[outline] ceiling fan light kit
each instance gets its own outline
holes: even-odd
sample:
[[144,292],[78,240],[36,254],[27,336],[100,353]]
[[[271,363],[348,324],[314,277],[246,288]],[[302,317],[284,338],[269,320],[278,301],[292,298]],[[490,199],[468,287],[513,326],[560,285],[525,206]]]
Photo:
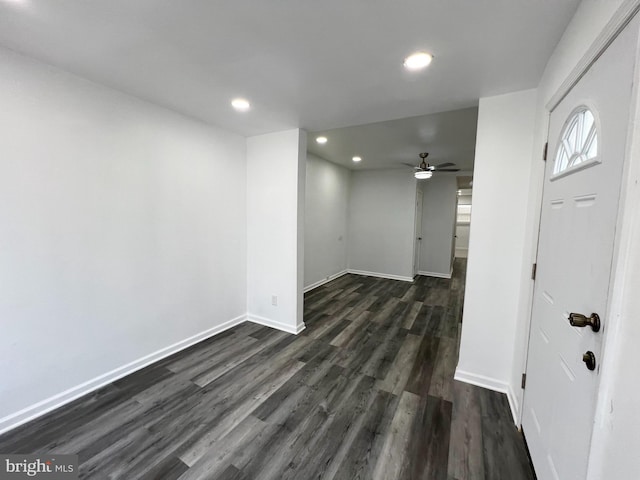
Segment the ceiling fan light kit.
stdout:
[[425,159],[430,155],[426,152],[418,154],[422,160],[419,166],[414,167],[414,175],[416,179],[427,179],[431,178],[434,172],[456,172],[460,170],[456,168],[446,168],[451,167],[456,165],[452,163],[444,163],[437,165],[431,165],[427,164]]
[[420,180],[421,179],[428,179],[432,177],[433,173],[432,171],[428,170],[419,170],[414,173],[415,178]]

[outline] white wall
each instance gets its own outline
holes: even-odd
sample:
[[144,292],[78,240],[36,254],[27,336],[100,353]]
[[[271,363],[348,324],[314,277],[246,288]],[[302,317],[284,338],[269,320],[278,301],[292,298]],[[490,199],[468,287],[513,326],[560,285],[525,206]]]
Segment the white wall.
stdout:
[[212,333],[233,319],[242,320],[246,309],[246,239],[245,139],[206,126],[182,116],[0,49],[0,430],[54,406],[187,343],[190,337]]
[[423,190],[422,233],[419,273],[424,275],[451,276],[452,260],[453,237],[455,228],[457,185],[456,176],[442,175],[436,175],[430,179],[419,181],[418,186]]
[[305,289],[318,285],[337,274],[344,272],[347,268],[347,246],[348,212],[350,189],[351,172],[347,169],[308,153],[306,169],[305,210],[305,242],[304,281]]
[[[529,179],[531,164],[536,103],[536,90],[527,90],[504,95],[480,99],[474,175],[473,214],[471,219],[466,291],[460,354],[455,378],[506,392],[511,389],[516,320],[519,305],[520,285],[516,280],[523,277],[523,248],[526,242],[526,215],[529,198]],[[514,393],[510,391],[510,401],[514,401]]]
[[416,180],[410,170],[402,169],[352,171],[351,182],[351,197],[349,211],[348,253],[349,269],[366,274],[377,274],[393,278],[411,280],[413,276]]
[[[300,332],[304,327],[302,312],[303,269],[304,259],[304,232],[302,226],[304,211],[304,197],[306,153],[306,133],[298,129],[247,138],[247,288],[247,309],[249,318],[254,321],[292,332]],[[277,296],[277,305],[273,305],[273,296]]]

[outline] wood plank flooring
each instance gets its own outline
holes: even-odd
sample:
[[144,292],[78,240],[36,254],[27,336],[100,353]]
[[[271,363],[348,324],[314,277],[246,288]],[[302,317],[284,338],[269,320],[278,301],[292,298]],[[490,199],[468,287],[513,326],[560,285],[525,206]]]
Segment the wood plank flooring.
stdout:
[[348,274],[304,295],[306,331],[296,336],[253,324],[243,324],[133,374],[0,437],[0,453],[70,453],[79,454],[81,479],[205,479],[228,480],[279,479],[393,480],[398,479],[460,480],[477,479],[534,479],[521,437],[512,423],[505,395],[453,381],[458,352],[465,269],[465,261],[457,259],[452,280],[421,277],[411,283]]

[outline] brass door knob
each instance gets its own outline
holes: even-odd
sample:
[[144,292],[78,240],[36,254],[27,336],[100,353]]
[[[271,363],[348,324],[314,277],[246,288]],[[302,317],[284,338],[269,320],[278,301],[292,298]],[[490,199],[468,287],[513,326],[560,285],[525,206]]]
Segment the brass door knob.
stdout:
[[590,326],[594,332],[598,332],[601,327],[600,316],[596,313],[592,313],[590,317],[577,313],[569,313],[569,321],[572,326],[577,327],[583,327]]
[[591,351],[587,351],[587,352],[583,354],[583,358],[582,359],[585,364],[589,370],[593,371],[596,367],[596,359],[595,354]]

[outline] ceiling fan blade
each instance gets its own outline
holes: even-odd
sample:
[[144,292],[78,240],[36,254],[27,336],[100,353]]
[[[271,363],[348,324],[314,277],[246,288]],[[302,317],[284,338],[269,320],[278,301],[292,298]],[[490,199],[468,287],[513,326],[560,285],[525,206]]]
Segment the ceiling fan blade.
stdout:
[[442,163],[434,166],[438,169],[442,168],[455,166],[455,164],[450,162],[445,162],[447,163]]
[[416,168],[415,164],[408,163],[402,162],[402,165],[408,166],[409,167]]
[[456,172],[460,171],[460,169],[436,169],[435,172]]

